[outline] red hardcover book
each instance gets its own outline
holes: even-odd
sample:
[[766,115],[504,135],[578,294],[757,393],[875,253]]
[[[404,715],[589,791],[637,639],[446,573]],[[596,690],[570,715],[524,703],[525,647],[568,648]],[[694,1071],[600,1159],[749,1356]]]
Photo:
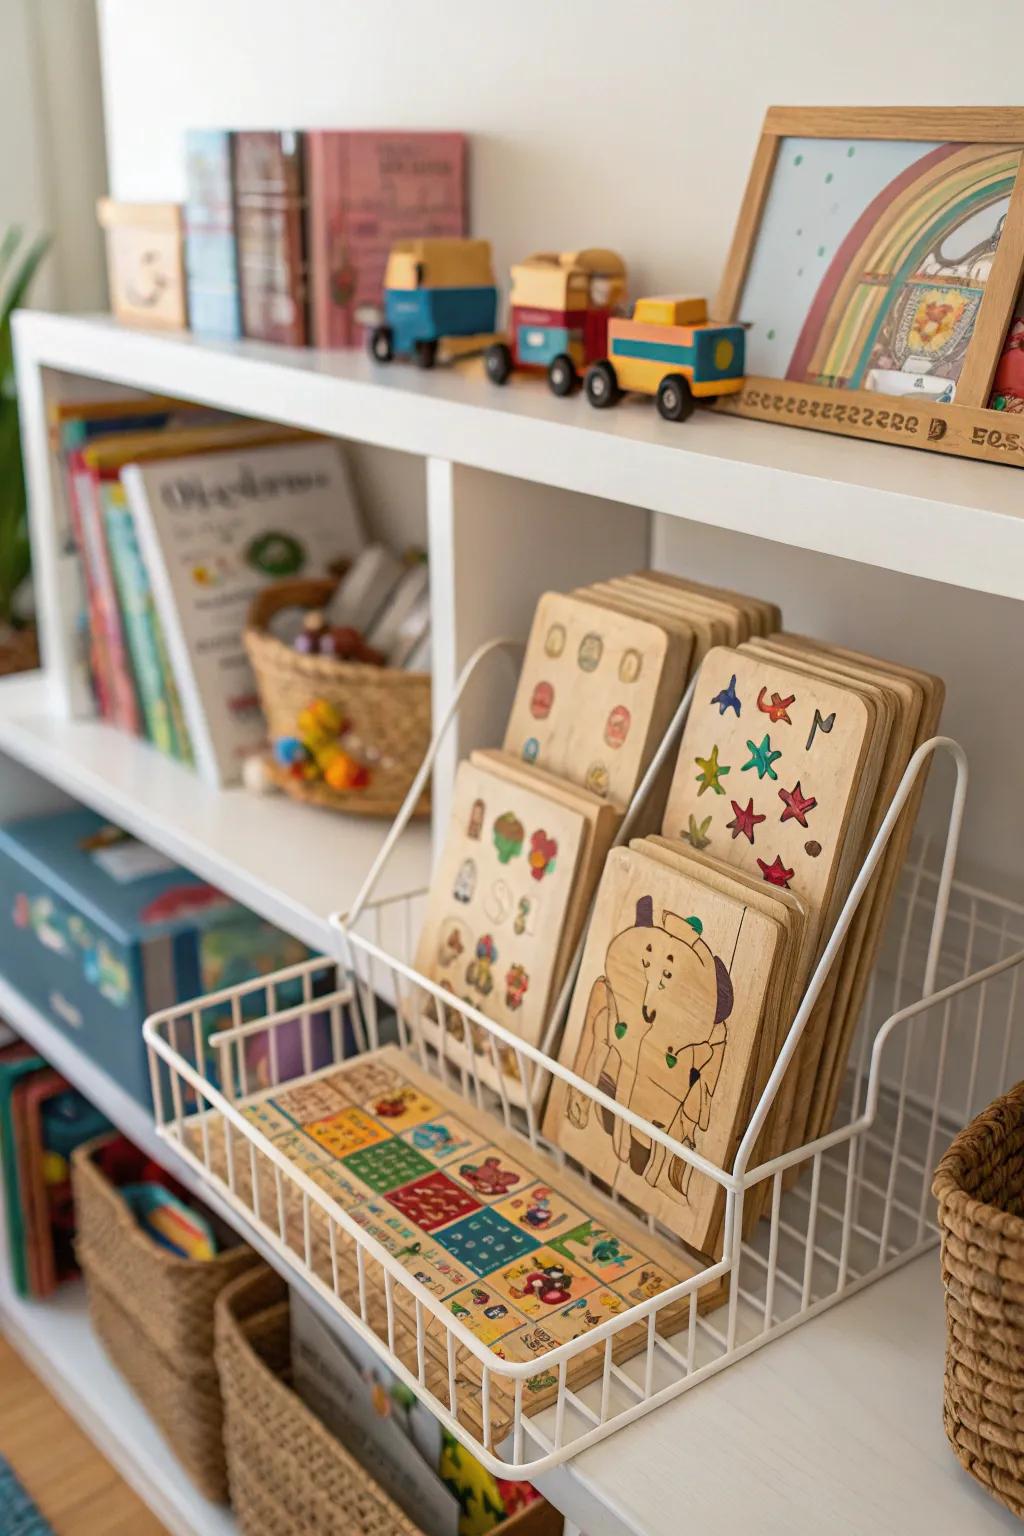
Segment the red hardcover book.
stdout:
[[463,134],[438,132],[316,130],[305,133],[310,301],[313,341],[320,347],[347,347],[361,343],[365,329],[354,320],[357,305],[379,304],[387,255],[393,242],[404,237],[458,237],[467,233],[467,144]]
[[243,330],[247,337],[302,347],[308,341],[302,136],[292,131],[241,131],[234,134],[235,219]]

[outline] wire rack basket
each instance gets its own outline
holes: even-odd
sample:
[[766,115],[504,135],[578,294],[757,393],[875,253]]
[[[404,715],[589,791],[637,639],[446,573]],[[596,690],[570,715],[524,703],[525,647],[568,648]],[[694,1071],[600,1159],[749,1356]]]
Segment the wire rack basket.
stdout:
[[[340,960],[316,960],[155,1015],[146,1024],[158,1131],[319,1295],[490,1469],[503,1477],[531,1477],[557,1465],[922,1252],[937,1241],[930,1196],[931,1169],[950,1134],[1024,1071],[1024,1042],[1015,1037],[1019,968],[1024,958],[1024,907],[952,879],[966,786],[966,759],[957,744],[939,737],[916,752],[842,911],[730,1169],[717,1167],[412,969],[426,892],[373,903],[374,883],[405,822],[400,814],[350,915],[337,918]],[[656,1142],[722,1188],[725,1209],[721,1258],[534,1360],[511,1362],[496,1355],[352,1213],[319,1169],[304,1166],[264,1133],[253,1110],[267,1094],[311,1079],[362,1051],[395,1040],[417,1068],[489,1114],[529,1154],[540,1150],[564,1167],[569,1160],[539,1132],[537,1106],[556,1075],[601,1111]],[[758,1137],[835,956],[916,779],[937,751],[952,757],[957,773],[948,834],[937,862],[923,846],[905,867],[866,997],[834,1130],[815,1141],[750,1167]],[[414,806],[473,660],[406,803]],[[501,1064],[511,1062],[526,1091],[513,1103]],[[550,1051],[573,980],[569,975],[545,1042]],[[477,1047],[450,1054],[451,1024]],[[683,1251],[678,1239],[647,1215],[649,1231]],[[663,758],[684,718],[687,698],[659,756]],[[766,1219],[744,1223],[752,1202]]]

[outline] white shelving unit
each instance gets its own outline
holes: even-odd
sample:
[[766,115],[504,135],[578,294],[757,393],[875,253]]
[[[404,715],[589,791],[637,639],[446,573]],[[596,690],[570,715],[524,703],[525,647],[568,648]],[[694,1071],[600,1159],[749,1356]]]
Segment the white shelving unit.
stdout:
[[[317,950],[329,944],[328,914],[356,894],[379,847],[383,832],[381,822],[359,817],[344,819],[313,811],[282,796],[258,798],[240,788],[216,790],[144,742],[99,721],[68,718],[57,711],[45,673],[0,681],[0,750],[48,781],[163,851]],[[426,823],[411,826],[396,852],[394,894],[416,887],[429,873],[430,835]]]
[[[355,896],[385,832],[377,822],[331,817],[281,799],[254,800],[240,790],[214,791],[143,745],[73,712],[73,646],[56,483],[46,434],[49,404],[92,387],[156,391],[333,434],[382,452],[422,459],[434,614],[434,710],[447,708],[460,667],[480,642],[496,634],[523,634],[540,591],[583,583],[647,563],[653,514],[663,514],[1003,597],[1024,598],[1024,482],[1007,469],[703,414],[680,428],[665,423],[639,401],[599,414],[581,400],[556,401],[537,383],[516,381],[500,392],[471,374],[374,367],[365,357],[133,332],[104,317],[65,317],[25,312],[17,318],[17,354],[46,672],[0,684],[1,804],[5,815],[36,806],[54,787],[107,814],[316,948],[328,944],[327,916]],[[677,1529],[682,1500],[706,1528],[722,1532],[855,1533],[882,1527],[910,1532],[1008,1531],[1009,1519],[960,1474],[940,1430],[941,1296],[928,1256],[768,1347],[541,1480],[545,1492],[588,1536],[657,1536]],[[231,1525],[165,1504],[170,1476],[156,1474],[143,1419],[115,1404],[98,1364],[86,1371],[96,1390],[75,1386],[93,1344],[74,1298],[52,1312],[17,1305],[0,1292],[4,1327],[173,1530],[219,1533]],[[0,1011],[130,1135],[190,1179],[141,1110],[41,1015],[0,983]],[[437,774],[435,825],[446,817],[445,789],[457,754],[489,735],[505,704],[500,691],[466,706]],[[390,863],[381,899],[421,887],[429,873],[429,830],[421,825],[406,834]],[[739,1460],[724,1447],[739,1436],[749,1453]]]

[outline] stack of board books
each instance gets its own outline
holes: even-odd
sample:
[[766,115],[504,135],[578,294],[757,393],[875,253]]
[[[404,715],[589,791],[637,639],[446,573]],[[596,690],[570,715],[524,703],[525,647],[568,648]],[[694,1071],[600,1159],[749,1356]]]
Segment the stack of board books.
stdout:
[[170,399],[136,398],[59,404],[52,410],[51,432],[64,502],[63,542],[77,566],[80,655],[86,707],[124,731],[150,740],[162,753],[194,767],[215,786],[239,781],[245,760],[264,744],[265,727],[243,640],[250,603],[262,588],[284,577],[326,576],[358,556],[366,541],[341,445],[287,428],[240,419]]
[[187,132],[185,226],[188,305],[191,327],[197,334],[228,339],[241,336],[297,346],[350,347],[362,338],[354,313],[359,305],[378,302],[391,243],[402,237],[455,237],[467,233],[467,155],[464,135],[448,132],[310,130],[231,131],[224,129],[197,129]]

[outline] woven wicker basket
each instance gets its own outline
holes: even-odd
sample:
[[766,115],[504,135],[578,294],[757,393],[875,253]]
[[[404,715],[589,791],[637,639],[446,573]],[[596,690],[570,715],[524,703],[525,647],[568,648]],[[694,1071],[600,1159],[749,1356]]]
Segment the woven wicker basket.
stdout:
[[[318,700],[330,705],[345,721],[360,745],[357,753],[369,768],[370,780],[366,787],[334,790],[322,778],[300,779],[275,762],[270,770],[279,786],[298,799],[337,810],[384,817],[395,816],[428,749],[431,733],[431,683],[429,674],[341,661],[331,657],[301,654],[267,631],[272,616],[284,607],[321,608],[328,602],[336,583],[330,579],[284,581],[267,588],[252,603],[245,639],[271,741],[300,737],[299,716]],[[429,797],[425,794],[418,808],[419,816],[429,812]]]
[[221,1288],[259,1261],[245,1245],[230,1249],[205,1262],[182,1260],[154,1242],[137,1224],[126,1204],[92,1159],[106,1137],[81,1146],[73,1155],[73,1177],[78,1236],[76,1250],[86,1283],[91,1321],[104,1347],[151,1414],[197,1487],[209,1498],[226,1502],[227,1490],[219,1383],[213,1356],[214,1306]]
[[947,1435],[962,1465],[1017,1517],[1024,1517],[1024,1082],[961,1131],[938,1166],[933,1184],[942,1232],[942,1262],[947,1324],[944,1420]]
[[[224,1405],[224,1434],[232,1502],[243,1536],[423,1536],[420,1530],[290,1388],[290,1328],[287,1284],[272,1270],[262,1265],[224,1288],[216,1307],[216,1353]],[[562,1536],[563,1520],[557,1510],[541,1499],[495,1527],[495,1536]]]
[[244,1536],[421,1536],[421,1532],[286,1384],[290,1369],[289,1311],[286,1285],[275,1272],[264,1267],[226,1287],[216,1306],[216,1352],[224,1403],[224,1433],[232,1502]]

